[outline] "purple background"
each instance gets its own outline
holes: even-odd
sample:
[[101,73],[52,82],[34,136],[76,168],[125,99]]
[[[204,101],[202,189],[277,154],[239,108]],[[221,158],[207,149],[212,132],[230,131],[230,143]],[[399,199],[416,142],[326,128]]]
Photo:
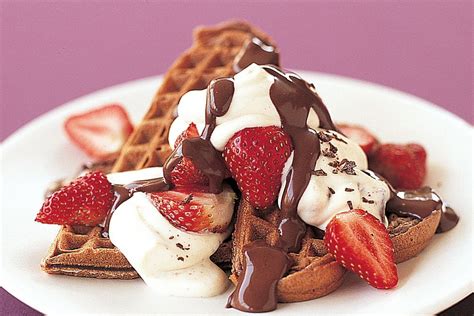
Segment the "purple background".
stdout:
[[[314,70],[358,78],[379,83],[420,96],[444,107],[470,123],[474,122],[472,111],[472,1],[395,1],[391,2],[319,1],[266,2],[242,1],[236,3],[228,1],[135,1],[93,2],[77,1],[65,3],[49,2],[4,1],[0,3],[1,43],[0,61],[1,77],[0,97],[1,113],[0,141],[33,118],[65,102],[104,87],[130,80],[163,73],[174,59],[191,44],[191,29],[198,24],[212,24],[230,18],[245,18],[259,26],[273,36],[280,46],[283,65],[288,68]],[[12,313],[24,311],[1,291],[0,307]]]

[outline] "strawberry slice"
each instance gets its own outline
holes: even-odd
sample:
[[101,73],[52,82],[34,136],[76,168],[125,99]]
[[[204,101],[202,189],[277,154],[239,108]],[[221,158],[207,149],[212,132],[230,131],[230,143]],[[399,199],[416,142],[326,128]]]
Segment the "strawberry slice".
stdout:
[[[176,166],[171,172],[171,182],[176,186],[181,186],[208,185],[209,181],[207,177],[196,167],[190,158],[184,157]],[[195,124],[191,123],[186,130],[181,133],[178,137],[175,142],[175,148],[181,144],[184,139],[199,137],[199,134]]]
[[342,124],[338,124],[337,127],[345,136],[354,141],[362,148],[364,152],[368,155],[373,152],[379,143],[375,136],[362,126],[356,125]]
[[78,178],[69,184],[60,189],[47,198],[42,207],[35,220],[39,222],[49,224],[94,226],[102,223],[113,205],[114,196],[112,186],[108,181],[105,175],[99,171],[95,171]]
[[234,192],[228,187],[224,187],[224,191],[219,194],[206,193],[206,187],[183,187],[178,190],[152,193],[148,194],[149,199],[162,215],[167,218],[170,223],[176,227],[182,230],[201,233],[204,232],[224,232],[230,223],[232,218],[236,196]]
[[245,199],[253,206],[260,209],[264,209],[272,205],[276,199],[281,186],[281,178],[284,165],[291,153],[292,149],[292,145],[290,137],[280,128],[275,126],[269,126],[267,127],[246,128],[234,134],[225,146],[223,154],[225,162],[232,176],[236,181]]
[[395,287],[398,281],[397,269],[394,260],[394,250],[392,242],[386,229],[383,224],[372,215],[361,209],[348,211],[339,213],[333,217],[327,226],[324,241],[328,250],[335,258],[338,262],[346,268],[356,273],[374,287],[380,289],[387,289]]
[[65,121],[64,128],[71,141],[85,152],[90,157],[98,160],[102,160],[110,158],[116,154],[121,148],[133,130],[133,127],[127,113],[121,105],[115,104],[111,104],[77,115],[71,116]]
[[427,154],[425,150],[421,145],[415,144],[408,144],[404,145],[394,144],[381,144],[369,158],[369,168],[381,175],[391,183],[394,188],[399,189],[407,189],[411,190],[420,188],[423,184],[426,174],[426,162]]

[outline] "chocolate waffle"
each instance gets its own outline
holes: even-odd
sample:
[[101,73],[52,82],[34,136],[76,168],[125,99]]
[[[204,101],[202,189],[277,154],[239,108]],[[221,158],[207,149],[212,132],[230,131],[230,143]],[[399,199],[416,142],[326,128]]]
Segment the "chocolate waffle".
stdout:
[[[171,67],[165,76],[163,82],[155,95],[148,111],[141,122],[129,137],[112,169],[113,172],[135,170],[155,166],[162,166],[171,151],[168,142],[168,130],[175,116],[176,105],[183,94],[191,90],[205,89],[212,80],[219,77],[235,75],[233,65],[237,55],[242,51],[249,40],[255,36],[271,44],[271,39],[265,34],[246,22],[235,21],[225,23],[212,27],[203,27],[195,29],[193,46],[181,55]],[[120,251],[112,245],[109,239],[101,237],[99,227],[92,228],[86,232],[83,227],[74,227],[64,226],[60,230],[47,255],[43,260],[41,265],[44,271],[51,273],[85,277],[127,279],[139,277]],[[230,240],[221,246],[212,257],[213,261],[223,267],[230,266]]]
[[436,231],[441,217],[441,211],[435,211],[429,216],[421,220],[410,217],[400,217],[392,213],[388,218],[389,220],[388,230],[394,246],[395,263],[400,263],[410,259],[420,253],[428,245]]
[[137,272],[132,268],[127,260],[120,251],[118,251],[108,238],[103,238],[101,235],[102,229],[99,227],[73,226],[63,226],[51,246],[47,255],[41,263],[43,270],[52,274],[62,274],[83,277],[132,279],[138,277]]
[[156,166],[162,166],[171,152],[168,142],[168,130],[176,115],[175,108],[183,94],[191,90],[198,90],[207,88],[211,80],[221,77],[226,77],[234,75],[234,61],[237,55],[245,45],[251,36],[256,36],[266,41],[270,41],[267,35],[244,22],[230,22],[211,28],[198,28],[194,35],[195,41],[192,47],[176,60],[165,76],[162,84],[155,95],[148,111],[142,121],[135,129],[122,149],[118,159],[113,168],[113,172],[134,170]]
[[[294,302],[314,299],[328,294],[335,290],[342,284],[344,275],[346,270],[336,262],[332,255],[328,254],[322,240],[314,238],[312,230],[309,226],[303,239],[301,250],[297,253],[289,253],[292,262],[292,266],[288,274],[279,281],[277,287],[278,302]],[[252,241],[261,240],[265,241],[268,245],[275,246],[279,237],[277,224],[278,222],[279,210],[275,208],[265,212],[257,211],[247,202],[242,199],[240,203],[233,237],[232,270],[231,281],[236,284],[239,273],[243,270],[244,258],[243,247]]]

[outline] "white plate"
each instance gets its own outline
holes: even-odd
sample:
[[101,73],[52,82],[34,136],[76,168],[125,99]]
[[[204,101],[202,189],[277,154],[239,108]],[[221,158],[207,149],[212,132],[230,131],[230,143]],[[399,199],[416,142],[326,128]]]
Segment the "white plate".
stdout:
[[[450,232],[436,236],[427,249],[418,257],[399,265],[400,282],[397,289],[388,291],[377,290],[351,275],[336,292],[323,298],[306,302],[280,305],[275,314],[298,312],[325,313],[383,312],[436,313],[457,302],[472,291],[472,160],[472,128],[459,118],[421,99],[381,86],[345,78],[308,72],[299,72],[309,81],[314,82],[335,120],[364,124],[385,142],[420,142],[427,148],[429,156],[429,176],[426,182],[435,187],[449,202],[461,217],[459,225]],[[68,103],[34,120],[9,137],[2,146],[2,218],[3,287],[21,300],[42,312],[60,314],[65,312],[90,313],[154,313],[159,312],[238,313],[234,310],[224,308],[228,293],[210,299],[192,299],[156,296],[140,279],[130,281],[100,280],[49,275],[41,271],[39,264],[58,230],[57,226],[36,224],[34,218],[43,200],[43,191],[52,180],[72,174],[87,158],[69,143],[62,129],[62,124],[68,115],[109,102],[118,101],[126,106],[136,123],[147,109],[161,77],[153,77],[124,84],[100,91]]]

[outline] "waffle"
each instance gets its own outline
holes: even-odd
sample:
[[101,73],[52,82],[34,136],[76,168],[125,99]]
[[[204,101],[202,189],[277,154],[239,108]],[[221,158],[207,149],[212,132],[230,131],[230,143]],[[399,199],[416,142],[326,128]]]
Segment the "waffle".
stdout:
[[[288,274],[279,281],[277,287],[278,302],[294,302],[308,300],[326,295],[337,289],[342,284],[345,271],[326,250],[322,240],[314,238],[312,230],[308,227],[305,237],[303,238],[301,250],[297,253],[290,253],[289,255],[292,261],[292,265]],[[244,258],[243,247],[250,242],[257,240],[263,240],[271,246],[275,246],[279,237],[277,224],[278,220],[279,210],[275,208],[265,212],[256,211],[249,203],[242,199],[239,207],[235,229],[233,236],[232,270],[231,281],[236,285],[239,273],[243,270]]]
[[137,272],[132,268],[127,260],[114,246],[108,238],[102,238],[101,233],[102,229],[99,227],[73,226],[63,226],[57,236],[50,248],[47,255],[41,263],[42,269],[48,273],[57,274],[62,274],[83,277],[108,278],[132,279],[138,277]]
[[168,142],[168,134],[169,128],[176,115],[176,106],[182,95],[191,90],[205,89],[212,80],[219,77],[227,77],[235,74],[233,69],[234,59],[252,35],[256,35],[266,41],[271,41],[266,35],[245,22],[230,22],[211,28],[198,28],[194,33],[195,40],[194,45],[177,60],[165,76],[162,84],[155,95],[148,111],[142,121],[135,129],[122,149],[118,159],[113,168],[114,172],[142,169],[147,167],[162,166],[171,152]]
[[[292,263],[289,273],[278,282],[277,289],[278,302],[295,302],[313,299],[326,295],[337,289],[342,283],[345,271],[335,260],[332,255],[327,253],[323,240],[315,238],[315,234],[308,225],[306,234],[302,242],[301,250],[297,253],[289,253]],[[264,240],[268,245],[275,246],[279,237],[277,224],[279,219],[279,209],[275,208],[265,212],[255,210],[249,203],[242,199],[238,212],[233,238],[232,261],[232,272],[230,279],[236,285],[239,274],[243,270],[244,258],[243,247],[249,243],[258,240]],[[441,211],[436,211],[428,217],[422,220],[415,219],[408,217],[399,217],[394,214],[390,215],[388,230],[394,246],[395,256],[395,262],[399,263],[407,260],[419,254],[429,243],[437,228],[440,219]]]
[[389,217],[389,223],[388,230],[393,243],[395,252],[394,254],[396,263],[401,263],[414,257],[426,248],[435,233],[441,218],[441,211],[435,211],[429,216],[420,221],[420,220],[409,217],[399,217],[393,213]]
[[[234,59],[251,37],[256,36],[267,42],[272,43],[271,39],[265,34],[247,23],[235,21],[221,24],[214,27],[202,27],[195,30],[193,46],[181,55],[171,67],[165,76],[162,84],[155,95],[148,111],[142,121],[135,129],[122,149],[119,156],[112,169],[113,172],[135,170],[148,167],[163,165],[171,150],[167,140],[169,127],[175,116],[176,105],[183,94],[191,90],[206,88],[210,81],[218,77],[235,75],[232,68]],[[127,279],[139,277],[120,251],[112,245],[109,239],[100,237],[100,228],[96,227],[85,231],[83,227],[76,227],[64,226],[60,230],[47,255],[43,260],[41,265],[44,271],[51,273],[85,277]],[[212,257],[213,261],[222,267],[230,267],[231,250],[230,241],[226,241],[216,252]]]

